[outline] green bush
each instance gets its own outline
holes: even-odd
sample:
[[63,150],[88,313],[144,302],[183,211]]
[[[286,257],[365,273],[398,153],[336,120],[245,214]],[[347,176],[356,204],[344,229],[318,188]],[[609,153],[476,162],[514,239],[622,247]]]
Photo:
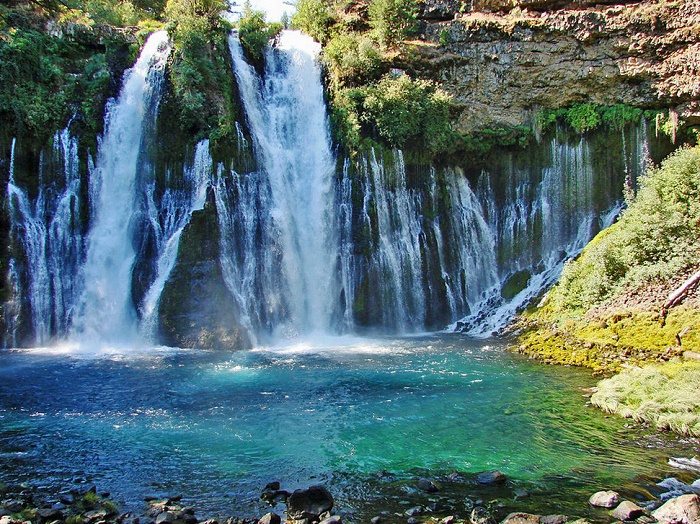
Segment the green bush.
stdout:
[[369,22],[376,37],[381,44],[388,47],[394,46],[401,41],[414,34],[417,28],[418,5],[417,0],[372,0],[369,9]]
[[586,248],[580,257],[566,266],[559,284],[552,291],[549,301],[557,311],[584,311],[616,296],[628,289],[636,289],[653,282],[664,282],[697,265],[700,256],[700,147],[680,149],[667,158],[658,169],[650,169],[643,179],[636,198],[617,223],[600,233]]
[[629,124],[639,123],[643,116],[644,111],[638,108],[622,104],[615,104],[617,105],[602,107],[600,111],[602,121],[608,128],[620,130]]
[[334,80],[338,86],[351,85],[360,85],[376,79],[382,68],[382,59],[372,40],[368,36],[351,33],[334,35],[324,49],[323,58]]
[[369,125],[378,136],[394,147],[402,148],[406,147],[425,148],[434,153],[447,150],[455,137],[451,125],[451,114],[452,102],[450,97],[431,82],[424,80],[413,80],[406,75],[397,77],[387,76],[375,85],[365,89],[362,104],[361,121]]
[[246,54],[251,61],[261,64],[264,58],[265,50],[270,40],[278,35],[284,27],[279,23],[266,24],[264,12],[251,9],[249,4],[246,4],[241,18],[238,25],[239,37],[243,48]]
[[601,124],[601,118],[595,105],[590,103],[589,103],[575,105],[566,111],[566,120],[570,127],[579,133],[584,133],[595,129]]
[[293,28],[303,31],[319,42],[324,43],[328,40],[330,27],[333,21],[327,2],[323,0],[298,0],[297,5],[296,12],[292,18],[291,23]]

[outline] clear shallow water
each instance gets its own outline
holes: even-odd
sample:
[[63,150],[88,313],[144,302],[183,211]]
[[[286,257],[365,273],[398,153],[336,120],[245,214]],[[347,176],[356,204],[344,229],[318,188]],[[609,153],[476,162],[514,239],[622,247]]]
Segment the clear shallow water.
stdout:
[[379,507],[398,508],[423,496],[410,489],[417,475],[445,475],[455,470],[468,473],[500,468],[513,482],[499,491],[480,490],[470,483],[447,484],[441,497],[458,508],[465,495],[512,499],[512,487],[524,486],[536,494],[525,502],[540,510],[584,513],[586,496],[600,487],[619,487],[645,494],[631,485],[675,473],[666,463],[669,456],[692,454],[695,443],[648,436],[626,427],[625,421],[606,416],[587,406],[583,390],[596,382],[586,371],[537,365],[505,353],[503,342],[473,341],[453,334],[399,339],[329,339],[236,353],[160,350],[124,355],[71,355],[37,351],[0,354],[0,482],[28,482],[52,490],[88,480],[135,510],[145,494],[181,493],[198,504],[199,513],[248,515],[260,512],[259,493],[266,483],[279,479],[287,490],[322,481],[335,493],[340,508],[363,520]]

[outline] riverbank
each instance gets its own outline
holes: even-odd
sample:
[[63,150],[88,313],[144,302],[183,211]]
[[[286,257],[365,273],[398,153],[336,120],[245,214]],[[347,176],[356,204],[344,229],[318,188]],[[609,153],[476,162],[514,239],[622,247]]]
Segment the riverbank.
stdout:
[[589,367],[601,375],[620,374],[600,385],[591,402],[607,411],[687,435],[700,435],[700,367],[697,362],[700,345],[700,254],[697,239],[700,232],[700,147],[679,150],[643,178],[636,195],[630,195],[628,207],[616,223],[596,236],[576,259],[567,265],[558,284],[549,292],[537,307],[521,315],[516,329],[520,330],[516,351],[548,363]]
[[[295,490],[283,489],[279,482],[268,483],[260,493],[260,500],[267,509],[257,516],[237,516],[211,515],[203,517],[197,503],[181,495],[169,496],[145,496],[140,511],[122,512],[118,503],[92,485],[62,490],[58,493],[47,493],[24,486],[0,486],[0,524],[281,524],[339,524],[369,520],[373,524],[391,523],[490,524],[587,524],[591,522],[634,521],[647,524],[652,522],[694,524],[700,520],[700,480],[688,481],[700,475],[700,462],[695,459],[670,459],[685,482],[674,477],[666,478],[654,484],[639,484],[636,494],[605,489],[591,494],[587,503],[582,502],[580,516],[559,514],[541,515],[533,512],[533,505],[528,502],[532,494],[516,485],[500,471],[489,471],[476,474],[452,473],[444,477],[412,479],[403,485],[405,509],[381,509],[381,500],[374,516],[364,520],[338,506],[331,492],[321,484]],[[469,502],[459,514],[445,504],[445,494],[453,495],[455,486],[459,486]]]

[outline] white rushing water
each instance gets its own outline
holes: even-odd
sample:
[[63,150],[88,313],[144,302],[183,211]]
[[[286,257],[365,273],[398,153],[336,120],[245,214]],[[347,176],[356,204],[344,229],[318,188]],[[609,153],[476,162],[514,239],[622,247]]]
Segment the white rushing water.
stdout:
[[[294,331],[328,331],[331,327],[331,320],[337,289],[335,276],[337,235],[332,204],[335,162],[333,156],[320,70],[317,57],[321,47],[307,36],[295,31],[283,31],[275,49],[269,48],[266,55],[266,70],[263,78],[246,62],[237,36],[233,33],[229,40],[234,69],[262,173],[270,189],[269,209],[278,238],[284,281],[279,283],[287,309],[289,326]],[[230,286],[237,295],[245,288],[245,268]]]
[[87,257],[83,271],[85,286],[79,306],[79,315],[74,324],[74,337],[86,343],[128,344],[135,342],[137,335],[136,317],[131,292],[131,275],[135,257],[130,224],[134,209],[138,162],[141,150],[144,121],[157,101],[164,68],[169,52],[167,32],[159,31],[149,37],[134,67],[125,73],[122,89],[117,100],[109,105],[106,116],[105,133],[99,148],[94,174],[96,181],[91,187],[94,217],[87,244]]
[[[26,296],[30,309],[35,344],[45,344],[53,333],[65,330],[69,324],[78,285],[76,281],[77,272],[83,256],[83,241],[80,224],[81,218],[80,179],[77,141],[66,128],[54,135],[51,165],[62,166],[62,173],[50,173],[42,154],[38,176],[38,194],[32,199],[26,190],[19,187],[14,179],[14,140],[12,145],[10,174],[7,189],[10,216],[16,238],[21,242],[26,259]],[[15,273],[11,279],[19,284],[19,276]],[[12,264],[13,274],[16,266]]]
[[156,277],[146,292],[141,308],[142,332],[151,342],[156,342],[158,322],[158,307],[163,290],[175,265],[182,232],[190,220],[194,211],[203,209],[205,203],[207,189],[212,179],[213,162],[210,153],[208,140],[203,140],[197,144],[192,165],[184,168],[182,176],[177,185],[171,181],[171,185],[166,188],[158,203],[156,200],[154,182],[148,186],[146,198],[148,219],[156,238]]

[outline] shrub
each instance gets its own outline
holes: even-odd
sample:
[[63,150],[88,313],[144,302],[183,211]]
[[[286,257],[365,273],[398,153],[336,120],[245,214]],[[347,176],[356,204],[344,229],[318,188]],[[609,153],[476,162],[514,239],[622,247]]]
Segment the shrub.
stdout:
[[389,47],[393,46],[415,33],[417,26],[418,5],[416,0],[372,0],[369,9],[369,22],[378,41],[383,45]]
[[329,29],[332,23],[332,19],[328,5],[324,0],[298,0],[296,12],[292,18],[291,23],[293,27],[306,33],[316,40],[322,43],[326,42],[329,36]]
[[246,54],[250,60],[259,64],[263,61],[265,50],[270,40],[278,35],[284,27],[279,23],[266,24],[264,12],[251,9],[249,4],[246,4],[238,26],[240,42]]
[[382,58],[369,37],[352,33],[335,35],[325,47],[323,56],[326,64],[338,86],[349,85],[358,85],[375,79],[382,69]]
[[658,169],[650,169],[643,179],[636,198],[617,223],[600,233],[586,248],[580,258],[567,264],[560,282],[551,293],[550,302],[556,310],[584,311],[616,296],[626,289],[636,289],[651,282],[663,282],[675,277],[681,272],[696,265],[700,257],[700,245],[697,240],[700,236],[700,147],[680,149],[667,158]]
[[643,111],[638,108],[622,104],[618,104],[601,108],[602,118],[603,123],[610,128],[619,130],[622,129],[629,124],[638,123],[641,119],[643,115]]
[[445,151],[453,137],[450,119],[451,99],[447,94],[440,90],[431,82],[424,80],[413,80],[406,75],[396,77],[386,76],[374,86],[366,89],[362,107],[362,120],[373,128],[377,135],[394,147],[402,148],[408,146],[423,147],[433,152]]
[[599,126],[601,122],[601,118],[596,109],[596,105],[589,103],[575,105],[566,111],[566,121],[577,133],[584,133],[593,130]]

